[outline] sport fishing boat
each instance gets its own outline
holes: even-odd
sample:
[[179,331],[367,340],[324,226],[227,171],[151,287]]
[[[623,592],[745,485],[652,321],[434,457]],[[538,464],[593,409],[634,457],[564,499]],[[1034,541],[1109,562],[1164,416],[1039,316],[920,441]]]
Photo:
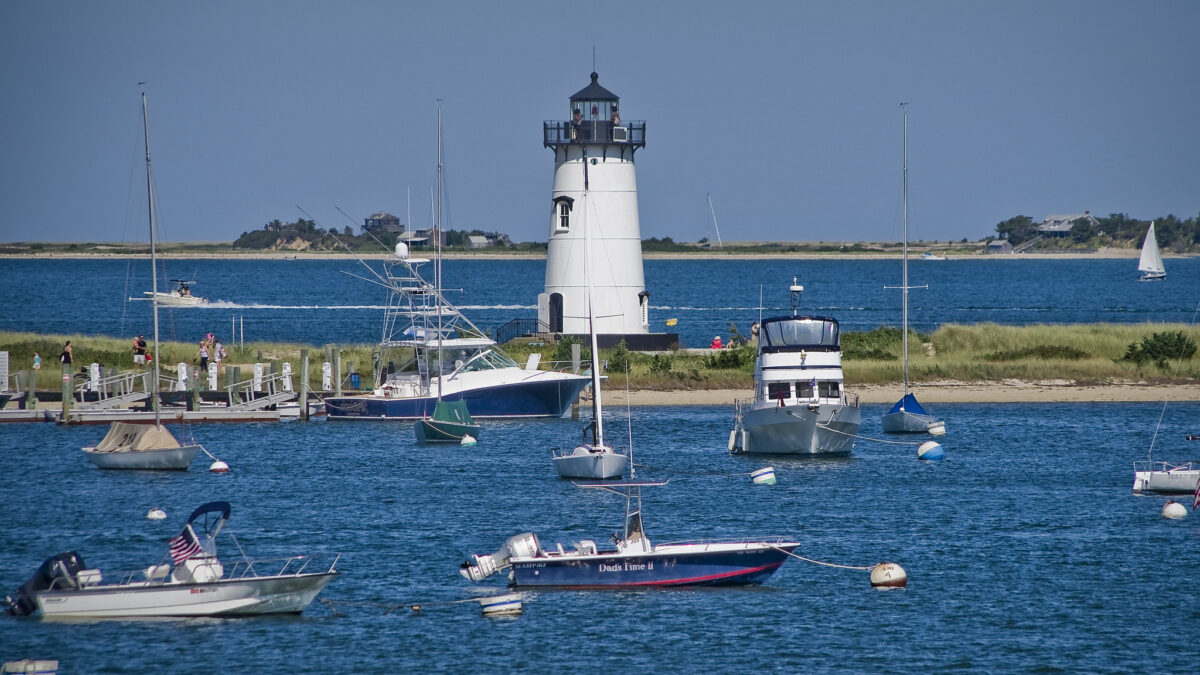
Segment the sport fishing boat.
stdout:
[[168,551],[161,562],[143,569],[114,575],[118,581],[106,584],[100,569],[89,569],[77,552],[60,553],[46,560],[26,583],[5,600],[5,614],[21,616],[41,612],[42,617],[102,618],[135,617],[242,616],[281,613],[300,614],[339,573],[335,570],[340,554],[326,568],[307,556],[251,560],[244,557],[227,568],[217,557],[215,539],[230,516],[230,504],[221,500],[200,505],[190,516],[180,534],[169,541]]
[[[325,402],[327,417],[332,420],[414,420],[432,417],[439,397],[445,401],[465,401],[472,418],[561,417],[591,380],[586,376],[552,370],[540,370],[534,357],[522,368],[444,298],[436,285],[425,280],[417,269],[430,259],[412,257],[402,241],[372,279],[364,279],[388,289],[381,353],[402,358],[402,365],[395,369],[390,362],[377,370],[373,392],[363,395],[326,397]],[[436,320],[440,311],[441,328]]]
[[844,392],[838,322],[833,318],[798,314],[798,301],[803,289],[794,279],[789,289],[792,295],[792,315],[763,319],[760,327],[754,377],[755,394],[753,399],[735,400],[735,418],[729,441],[729,451],[737,453],[811,455],[849,455],[861,422],[858,396]]
[[157,301],[160,306],[177,307],[191,307],[203,305],[209,302],[207,298],[192,295],[191,286],[196,282],[182,279],[172,279],[176,286],[173,291],[161,292],[156,290],[144,292],[145,299]]
[[631,480],[627,482],[575,484],[583,489],[601,489],[623,496],[626,503],[624,532],[612,534],[613,548],[599,548],[595,540],[583,539],[567,549],[560,543],[553,549],[543,549],[534,533],[521,533],[510,538],[492,555],[475,555],[461,565],[460,572],[469,581],[480,581],[502,570],[509,569],[509,585],[516,587],[604,588],[752,585],[762,584],[783,563],[799,543],[782,538],[713,540],[652,545],[643,528],[641,492],[642,487],[661,486],[667,482],[637,482],[631,471]]

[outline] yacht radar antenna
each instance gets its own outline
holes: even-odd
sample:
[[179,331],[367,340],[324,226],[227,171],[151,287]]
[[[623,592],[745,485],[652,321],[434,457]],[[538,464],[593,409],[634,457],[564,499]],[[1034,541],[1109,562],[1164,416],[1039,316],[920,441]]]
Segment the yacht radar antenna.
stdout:
[[792,315],[796,316],[798,309],[799,300],[800,296],[804,290],[804,286],[797,284],[797,277],[794,276],[792,285],[789,288],[792,298]]

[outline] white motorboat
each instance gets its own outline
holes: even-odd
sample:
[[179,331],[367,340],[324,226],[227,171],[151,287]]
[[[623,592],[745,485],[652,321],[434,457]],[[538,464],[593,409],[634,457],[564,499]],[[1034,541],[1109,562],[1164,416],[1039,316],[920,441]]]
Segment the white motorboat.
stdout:
[[516,587],[610,588],[753,585],[760,584],[773,574],[800,543],[781,537],[750,539],[711,540],[660,544],[652,544],[643,528],[641,487],[662,485],[666,482],[631,482],[577,484],[582,488],[602,489],[623,496],[626,502],[624,532],[612,534],[613,548],[600,548],[594,540],[586,539],[574,543],[569,549],[560,544],[553,549],[543,549],[534,533],[522,533],[509,538],[494,554],[474,555],[460,566],[460,574],[470,581],[480,581],[502,570],[509,570],[509,585]]
[[945,261],[948,259],[947,256],[934,254],[933,252],[927,251],[922,255],[921,260],[928,261]]
[[798,301],[803,289],[794,278],[790,290],[792,297],[792,315],[763,319],[760,326],[754,376],[754,399],[735,400],[735,423],[728,442],[730,451],[739,453],[813,455],[849,455],[861,423],[858,396],[844,392],[838,321],[828,317],[797,315]]
[[[153,364],[150,375],[150,404],[154,413],[153,425],[113,421],[107,434],[97,445],[81,448],[87,458],[101,469],[147,470],[186,470],[197,452],[204,449],[198,444],[183,445],[161,424],[158,377],[159,367],[159,307],[162,302],[157,287],[156,214],[151,166],[146,97],[142,92],[143,125],[144,129],[150,246],[153,290],[147,294],[151,301],[154,327]],[[144,346],[139,341],[139,350]]]
[[146,424],[127,422],[112,422],[108,432],[99,444],[82,449],[89,460],[102,469],[161,470],[187,470],[201,446],[195,444],[183,445],[161,424]]
[[60,553],[46,560],[26,583],[5,600],[5,613],[20,616],[40,611],[44,618],[90,618],[240,616],[282,613],[300,614],[326,585],[339,575],[335,567],[341,555],[335,556],[327,566],[306,555],[256,561],[244,558],[228,567],[217,558],[215,539],[230,516],[230,503],[220,501],[203,504],[192,513],[179,536],[170,539],[168,552],[162,562],[137,571],[111,575],[118,580],[105,584],[105,576],[99,569],[89,569],[77,552]]
[[607,479],[619,477],[625,472],[629,460],[628,456],[617,452],[604,441],[602,395],[598,341],[595,318],[595,291],[592,281],[591,265],[592,261],[592,228],[597,219],[589,211],[589,195],[588,166],[585,155],[582,165],[584,174],[582,200],[582,226],[585,230],[584,264],[587,287],[588,326],[591,344],[591,364],[590,369],[593,405],[592,435],[591,442],[579,445],[570,451],[552,450],[552,461],[559,475],[564,478]]
[[902,364],[904,389],[902,396],[882,418],[882,430],[886,433],[928,433],[934,435],[946,434],[945,423],[926,411],[919,402],[914,393],[910,392],[909,373],[909,357],[908,300],[909,290],[915,288],[928,288],[928,285],[916,286],[909,286],[908,267],[907,213],[908,209],[907,123],[907,112],[905,109],[904,118],[903,202],[903,231],[902,284],[899,288],[902,292]]
[[1155,235],[1155,223],[1151,222],[1141,248],[1138,268],[1140,281],[1165,280],[1166,274],[1160,250]]
[[190,286],[196,282],[177,279],[172,279],[176,286],[175,290],[170,292],[148,291],[144,293],[145,299],[157,301],[160,306],[177,307],[192,307],[207,304],[209,299],[193,295]]

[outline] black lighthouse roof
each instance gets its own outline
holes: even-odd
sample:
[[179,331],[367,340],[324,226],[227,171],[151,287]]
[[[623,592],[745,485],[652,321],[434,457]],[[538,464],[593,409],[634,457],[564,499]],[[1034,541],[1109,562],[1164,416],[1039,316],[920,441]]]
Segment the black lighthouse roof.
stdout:
[[595,71],[590,74],[591,79],[591,83],[570,97],[570,101],[619,101],[619,97],[602,86],[598,84],[598,75]]

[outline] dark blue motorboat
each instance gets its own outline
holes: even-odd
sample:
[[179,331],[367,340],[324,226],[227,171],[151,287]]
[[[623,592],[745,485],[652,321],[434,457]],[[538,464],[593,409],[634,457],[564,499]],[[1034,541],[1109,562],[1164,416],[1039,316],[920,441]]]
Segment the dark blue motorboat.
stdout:
[[519,587],[607,588],[749,585],[761,584],[783,563],[799,543],[782,538],[713,540],[659,544],[652,544],[644,531],[642,519],[641,487],[665,485],[665,482],[625,482],[577,484],[581,488],[603,489],[626,497],[626,514],[624,532],[611,535],[615,547],[600,549],[594,540],[582,540],[566,550],[560,543],[555,549],[543,549],[533,533],[523,533],[510,538],[492,555],[476,555],[462,564],[460,572],[468,580],[479,581],[505,568],[510,569],[510,586]]

